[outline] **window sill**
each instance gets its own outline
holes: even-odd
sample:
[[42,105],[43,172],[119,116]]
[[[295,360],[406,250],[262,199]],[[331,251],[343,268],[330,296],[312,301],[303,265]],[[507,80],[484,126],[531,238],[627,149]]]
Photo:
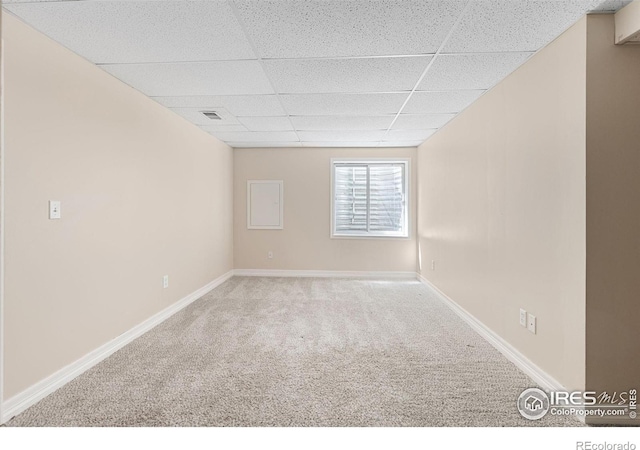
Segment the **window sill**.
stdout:
[[351,240],[409,240],[412,238],[409,236],[393,236],[377,235],[379,236],[372,235],[368,236],[360,235],[331,235],[330,238],[335,239],[344,240],[342,239]]

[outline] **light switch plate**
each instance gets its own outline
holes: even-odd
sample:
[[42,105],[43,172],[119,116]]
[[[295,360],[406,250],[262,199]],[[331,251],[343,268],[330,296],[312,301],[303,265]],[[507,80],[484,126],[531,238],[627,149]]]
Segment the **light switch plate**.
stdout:
[[527,311],[521,308],[520,310],[519,321],[520,325],[524,327],[527,327]]
[[51,200],[50,202],[49,200],[49,219],[60,219],[61,217],[61,202],[59,201],[55,201]]

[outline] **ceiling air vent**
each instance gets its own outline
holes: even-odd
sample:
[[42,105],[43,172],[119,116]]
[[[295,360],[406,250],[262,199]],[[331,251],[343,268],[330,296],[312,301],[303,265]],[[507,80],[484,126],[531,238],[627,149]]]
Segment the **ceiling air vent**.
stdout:
[[202,111],[202,114],[206,116],[208,118],[212,120],[222,120],[222,119],[216,112],[212,111]]

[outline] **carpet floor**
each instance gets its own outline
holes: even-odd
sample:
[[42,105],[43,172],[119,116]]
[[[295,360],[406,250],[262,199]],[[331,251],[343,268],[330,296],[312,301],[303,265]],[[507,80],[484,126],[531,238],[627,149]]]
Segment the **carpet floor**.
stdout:
[[339,279],[234,277],[10,421],[7,426],[456,426],[581,426],[575,418],[548,415],[537,422],[520,417],[515,402],[522,390],[535,384],[452,312],[434,292],[418,282]]

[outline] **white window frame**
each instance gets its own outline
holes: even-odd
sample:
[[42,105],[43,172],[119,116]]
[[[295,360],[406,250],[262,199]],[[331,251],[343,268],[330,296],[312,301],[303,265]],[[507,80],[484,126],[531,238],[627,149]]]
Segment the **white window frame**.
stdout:
[[[411,200],[410,196],[411,158],[332,158],[330,164],[330,206],[331,210],[330,217],[330,237],[333,239],[410,239],[410,210]],[[336,164],[351,164],[349,163],[362,165],[366,164],[387,163],[400,164],[404,165],[404,193],[405,191],[404,204],[405,212],[403,229],[402,233],[359,231],[344,233],[346,232],[336,232],[335,228],[335,170]]]

